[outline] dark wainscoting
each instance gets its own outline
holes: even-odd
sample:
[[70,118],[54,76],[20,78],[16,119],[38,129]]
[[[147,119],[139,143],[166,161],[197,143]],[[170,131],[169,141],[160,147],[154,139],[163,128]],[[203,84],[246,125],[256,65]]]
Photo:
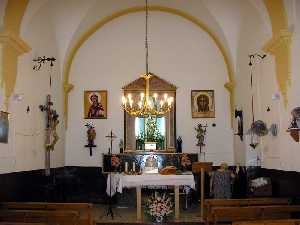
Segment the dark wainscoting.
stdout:
[[261,168],[259,171],[259,175],[261,176],[270,177],[272,182],[272,186],[273,196],[276,197],[287,197],[292,198],[294,204],[300,204],[300,174],[299,172],[289,171],[284,171],[280,170],[270,169]]
[[[107,199],[106,192],[106,175],[102,173],[102,167],[63,167],[59,168],[51,169],[51,176],[47,178],[44,174],[44,170],[39,170],[27,171],[3,174],[0,174],[0,201],[33,201],[64,202],[82,202],[105,203]],[[300,172],[295,172],[267,169],[255,167],[253,168],[247,168],[247,176],[248,180],[263,176],[266,177],[270,177],[272,181],[273,197],[287,197],[292,198],[294,204],[300,204]],[[206,194],[209,198],[209,177],[206,175]],[[199,186],[199,177],[196,177],[197,186]],[[195,196],[196,200],[200,196]]]
[[0,201],[37,201],[44,202],[42,201],[55,202],[86,202],[101,203],[106,200],[105,189],[106,191],[106,178],[102,173],[102,168],[98,167],[64,167],[60,168],[51,169],[51,176],[47,177],[44,174],[44,170],[39,170],[27,171],[4,174],[0,174]]

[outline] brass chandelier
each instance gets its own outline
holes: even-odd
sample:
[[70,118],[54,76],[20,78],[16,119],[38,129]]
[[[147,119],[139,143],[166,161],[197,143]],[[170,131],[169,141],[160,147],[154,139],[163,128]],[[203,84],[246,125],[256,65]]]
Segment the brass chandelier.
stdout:
[[149,49],[148,42],[148,1],[146,0],[145,27],[145,34],[146,66],[146,73],[141,76],[145,81],[145,91],[140,93],[140,100],[133,99],[133,95],[129,93],[127,96],[123,95],[122,98],[122,106],[125,111],[130,115],[138,117],[161,116],[167,113],[172,109],[172,105],[174,101],[174,97],[169,97],[167,93],[163,94],[160,98],[156,92],[150,97],[150,80],[153,75],[149,72],[148,53],[148,47]]

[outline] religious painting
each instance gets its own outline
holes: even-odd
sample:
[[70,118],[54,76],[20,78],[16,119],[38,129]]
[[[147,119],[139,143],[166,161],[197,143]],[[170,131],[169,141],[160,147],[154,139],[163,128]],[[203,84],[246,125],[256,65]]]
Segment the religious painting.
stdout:
[[215,107],[214,90],[192,90],[191,93],[191,104],[192,118],[214,118],[215,116]]
[[0,111],[0,143],[8,143],[8,138],[9,126],[8,113],[6,112]]
[[95,91],[84,91],[84,118],[87,119],[106,119],[107,117],[107,91],[105,90],[99,90]]

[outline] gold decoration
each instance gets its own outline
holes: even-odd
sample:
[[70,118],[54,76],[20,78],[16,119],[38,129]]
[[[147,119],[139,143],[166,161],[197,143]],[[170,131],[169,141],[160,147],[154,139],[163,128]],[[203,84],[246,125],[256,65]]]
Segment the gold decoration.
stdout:
[[276,73],[276,77],[279,88],[281,93],[283,97],[283,102],[286,109],[288,102],[288,95],[287,97],[288,87],[291,82],[291,51],[290,47],[292,39],[292,33],[288,29],[288,21],[283,0],[264,0],[265,5],[267,9],[271,20],[273,36],[272,39],[267,42],[263,48],[264,51],[270,53],[275,57]]
[[[97,22],[81,35],[79,39],[75,43],[71,49],[67,57],[66,62],[64,66],[64,85],[68,85],[69,83],[70,70],[75,56],[80,47],[98,30],[102,28],[106,24],[111,21],[122,16],[127,15],[133,13],[140,12],[145,10],[145,6],[139,6],[122,10],[104,18]],[[220,40],[208,26],[202,22],[197,18],[183,11],[177,9],[161,6],[156,5],[152,5],[148,7],[150,11],[159,11],[176,15],[186,19],[191,22],[205,32],[211,37],[223,56],[224,60],[227,70],[228,75],[228,79],[230,83],[234,84],[234,78],[233,71],[229,55],[225,49],[224,45]],[[230,96],[231,114],[232,120],[234,117],[234,94],[235,88],[233,84],[232,89],[228,89]],[[65,91],[64,95],[65,101],[65,126],[67,129],[68,107],[68,95],[69,93]]]
[[0,63],[0,68],[2,68],[0,71],[0,84],[3,89],[4,87],[4,98],[3,109],[7,112],[8,106],[8,100],[12,93],[15,87],[17,71],[17,64],[18,56],[22,54],[31,50],[29,46],[19,37],[20,27],[21,22],[26,8],[29,0],[11,0],[7,2],[5,11],[4,22],[4,30],[0,34],[0,43],[1,49],[0,49],[2,57]]

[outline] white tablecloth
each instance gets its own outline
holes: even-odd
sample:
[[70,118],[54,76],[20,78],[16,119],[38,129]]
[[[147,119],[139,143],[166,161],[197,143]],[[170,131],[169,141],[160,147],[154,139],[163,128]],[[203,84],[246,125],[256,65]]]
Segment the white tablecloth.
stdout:
[[168,175],[152,174],[134,175],[112,174],[111,177],[112,177],[111,184],[111,191],[110,188],[110,175],[108,175],[107,183],[107,187],[106,191],[108,195],[112,196],[114,195],[116,191],[120,193],[122,193],[123,188],[131,188],[141,186],[141,187],[146,186],[187,186],[193,189],[195,189],[195,184],[194,177],[192,174],[184,175]]

